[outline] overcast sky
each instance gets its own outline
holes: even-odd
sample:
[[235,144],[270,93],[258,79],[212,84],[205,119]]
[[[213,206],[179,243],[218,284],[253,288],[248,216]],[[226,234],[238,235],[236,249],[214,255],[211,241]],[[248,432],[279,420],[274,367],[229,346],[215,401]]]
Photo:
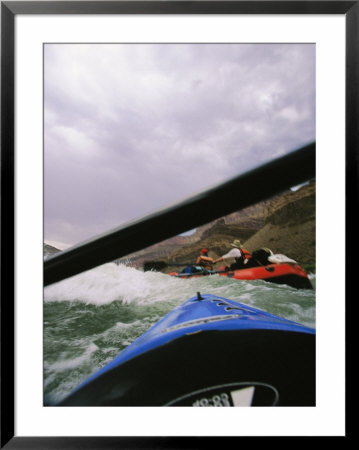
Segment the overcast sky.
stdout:
[[73,245],[210,187],[262,163],[315,140],[315,46],[310,44],[98,44],[46,44],[44,56],[44,119],[44,198],[45,240]]

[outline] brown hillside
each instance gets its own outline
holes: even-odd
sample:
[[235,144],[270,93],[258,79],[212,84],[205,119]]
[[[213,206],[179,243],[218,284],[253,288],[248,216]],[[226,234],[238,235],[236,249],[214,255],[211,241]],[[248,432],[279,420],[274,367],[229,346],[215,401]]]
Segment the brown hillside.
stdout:
[[313,194],[280,206],[271,214],[267,217],[265,225],[254,235],[245,242],[246,248],[251,251],[264,246],[269,248],[275,253],[280,253],[285,254],[296,260],[302,264],[315,264],[316,247],[315,244],[316,224],[315,219],[315,194]]

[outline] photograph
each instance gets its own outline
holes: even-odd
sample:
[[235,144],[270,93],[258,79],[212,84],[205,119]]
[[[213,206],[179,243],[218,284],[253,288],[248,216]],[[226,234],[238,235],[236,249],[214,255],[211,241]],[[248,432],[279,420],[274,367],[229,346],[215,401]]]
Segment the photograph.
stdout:
[[[106,233],[113,252],[121,250],[117,235],[125,232],[127,223],[202,192],[218,191],[230,180],[240,180],[241,186],[231,186],[226,195],[211,202],[211,214],[220,216],[208,223],[197,208],[193,216],[197,227],[173,235],[168,239],[44,287],[44,405],[53,406],[315,406],[315,342],[316,218],[315,150],[316,130],[316,44],[48,44],[44,44],[44,264],[75,248],[78,254]],[[221,203],[230,203],[230,214],[222,215]],[[172,221],[157,224],[171,233]],[[250,204],[256,196],[262,201]],[[151,234],[151,226],[142,231]]]
[[238,445],[245,437],[347,437],[347,363],[347,293],[356,277],[347,277],[351,255],[355,253],[355,222],[349,218],[357,201],[359,2],[161,1],[20,2],[1,1],[1,413],[0,448],[8,449],[197,448]]

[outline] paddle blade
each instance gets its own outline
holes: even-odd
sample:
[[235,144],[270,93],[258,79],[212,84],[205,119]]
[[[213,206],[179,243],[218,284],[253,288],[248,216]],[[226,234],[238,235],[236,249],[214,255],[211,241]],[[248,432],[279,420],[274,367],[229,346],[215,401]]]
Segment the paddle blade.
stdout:
[[145,261],[143,265],[143,268],[145,272],[148,271],[160,271],[167,267],[168,265],[166,262],[162,261]]

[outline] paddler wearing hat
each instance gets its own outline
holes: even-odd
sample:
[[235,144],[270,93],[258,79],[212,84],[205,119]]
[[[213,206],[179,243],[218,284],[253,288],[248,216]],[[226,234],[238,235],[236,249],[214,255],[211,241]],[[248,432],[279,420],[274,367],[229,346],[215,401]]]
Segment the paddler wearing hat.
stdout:
[[233,247],[230,251],[221,257],[218,258],[213,261],[214,265],[218,262],[223,261],[234,259],[236,261],[230,265],[230,269],[233,270],[248,267],[247,265],[251,258],[250,252],[244,248],[240,240],[236,239],[230,244],[232,248]]

